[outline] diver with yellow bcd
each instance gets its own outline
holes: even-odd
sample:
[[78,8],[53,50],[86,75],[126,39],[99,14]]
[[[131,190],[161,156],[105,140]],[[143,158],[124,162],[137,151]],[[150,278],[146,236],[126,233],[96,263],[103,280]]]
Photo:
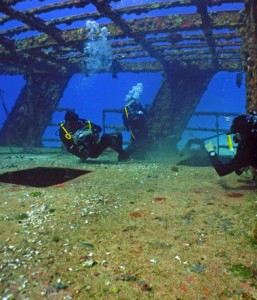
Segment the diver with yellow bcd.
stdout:
[[146,145],[149,144],[149,138],[147,120],[147,111],[143,107],[139,101],[143,88],[143,84],[139,83],[132,88],[124,100],[127,102],[123,109],[122,117],[124,125],[126,130],[130,132],[130,141],[128,146],[126,150],[133,154],[133,158],[144,158],[146,150]]
[[256,112],[250,112],[252,113],[240,115],[235,118],[232,123],[228,137],[228,145],[230,150],[234,152],[232,141],[230,134],[234,134],[233,141],[238,144],[236,151],[236,153],[232,159],[226,163],[221,160],[215,151],[214,145],[210,142],[205,144],[205,147],[208,153],[211,162],[216,171],[220,176],[224,176],[233,172],[240,176],[244,171],[250,167],[257,169],[257,116]]
[[109,134],[104,134],[100,136],[102,129],[100,126],[93,123],[88,120],[80,118],[75,112],[71,111],[67,111],[65,115],[65,122],[60,124],[59,135],[63,144],[66,147],[67,151],[80,158],[84,160],[88,158],[97,158],[106,148],[111,148],[118,153],[118,159],[119,161],[127,159],[129,156],[128,152],[122,148],[122,137],[121,133]]

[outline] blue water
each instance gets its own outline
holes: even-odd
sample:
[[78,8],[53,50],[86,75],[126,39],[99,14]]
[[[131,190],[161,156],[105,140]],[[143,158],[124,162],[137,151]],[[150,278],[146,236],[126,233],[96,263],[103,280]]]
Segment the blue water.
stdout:
[[[63,96],[60,100],[59,107],[72,108],[82,117],[86,118],[97,124],[102,125],[102,109],[115,109],[120,108],[125,104],[124,99],[133,86],[140,82],[144,88],[141,98],[141,104],[150,104],[153,100],[160,86],[162,78],[161,74],[157,73],[144,73],[140,74],[124,73],[119,73],[116,79],[112,78],[111,74],[106,74],[94,75],[87,77],[83,74],[75,74],[70,81],[64,92]],[[243,84],[239,89],[236,84],[236,73],[220,72],[214,76],[208,88],[204,94],[196,110],[197,111],[226,112],[245,112],[245,94],[246,92],[243,78]],[[22,76],[0,76],[0,89],[4,90],[3,97],[8,110],[10,112],[25,82]],[[201,119],[201,117],[192,117],[188,125],[191,126],[203,126],[215,127],[215,120],[211,118],[205,119]],[[153,1],[131,0],[124,0],[119,3],[111,4],[116,8],[128,5],[134,5],[148,3]],[[41,1],[30,1],[22,2],[15,6],[16,9],[26,9],[38,5],[42,5]],[[122,125],[121,116],[118,114],[109,114],[106,120],[108,124]],[[44,135],[45,138],[54,138],[57,127],[48,127]],[[40,15],[43,19],[47,19],[63,15],[67,15],[67,10],[56,12],[56,16],[51,14]],[[53,123],[60,123],[63,119],[65,113],[55,113],[52,118]],[[197,133],[189,134],[186,131],[183,137],[183,142],[192,137],[202,136],[202,133]],[[6,114],[1,104],[0,109],[0,127],[6,119]],[[195,11],[195,8],[185,8],[175,13],[190,13]],[[225,127],[229,128],[229,123],[225,118],[221,120],[221,128]],[[5,28],[9,28],[16,25],[16,21],[4,24]],[[83,11],[96,11],[92,5],[88,5]],[[49,0],[42,3],[44,5],[58,1]],[[44,144],[48,146],[57,146],[58,144],[48,143]],[[226,6],[226,9],[235,7],[236,6],[231,4]],[[86,25],[84,24],[73,24],[72,26],[76,27]],[[73,10],[69,10],[69,14],[75,13]],[[127,18],[137,17],[129,15]],[[129,138],[125,133],[125,139]],[[241,7],[238,3],[236,8]],[[153,14],[159,14],[157,11]]]

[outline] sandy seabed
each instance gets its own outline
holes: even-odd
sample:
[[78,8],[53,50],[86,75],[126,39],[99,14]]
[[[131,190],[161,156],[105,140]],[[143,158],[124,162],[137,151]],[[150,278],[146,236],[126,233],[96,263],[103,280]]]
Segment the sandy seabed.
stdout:
[[107,152],[97,159],[84,162],[73,156],[65,154],[58,150],[39,149],[34,153],[23,153],[18,149],[1,148],[0,163],[1,173],[39,167],[80,169],[89,172],[74,179],[47,187],[34,187],[0,182],[0,299],[128,299],[172,299],[257,299],[257,246],[254,239],[254,228],[256,223],[257,205],[256,186],[246,175],[239,177],[233,174],[222,178],[218,176],[212,167],[200,167],[177,165],[180,157],[165,158],[161,157],[143,161],[132,160],[124,162],[117,162],[117,155],[112,152]]

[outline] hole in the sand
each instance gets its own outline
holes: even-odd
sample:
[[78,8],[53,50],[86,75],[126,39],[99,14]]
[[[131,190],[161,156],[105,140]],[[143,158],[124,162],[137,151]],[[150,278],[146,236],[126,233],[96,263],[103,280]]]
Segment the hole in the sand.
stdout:
[[58,184],[68,181],[85,174],[89,173],[90,171],[66,168],[56,168],[38,167],[36,168],[28,169],[4,173],[0,175],[0,182],[21,185],[36,187],[47,187]]

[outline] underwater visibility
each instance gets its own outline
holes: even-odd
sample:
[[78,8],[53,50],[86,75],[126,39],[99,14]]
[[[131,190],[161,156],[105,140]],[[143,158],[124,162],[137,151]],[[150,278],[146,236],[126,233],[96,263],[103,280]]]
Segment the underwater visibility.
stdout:
[[255,0],[64,0],[2,0],[0,4],[0,193],[0,300],[23,299],[92,299],[103,300],[124,299],[184,300],[257,299],[257,223],[256,218],[257,154],[257,57],[256,52],[257,4]]

